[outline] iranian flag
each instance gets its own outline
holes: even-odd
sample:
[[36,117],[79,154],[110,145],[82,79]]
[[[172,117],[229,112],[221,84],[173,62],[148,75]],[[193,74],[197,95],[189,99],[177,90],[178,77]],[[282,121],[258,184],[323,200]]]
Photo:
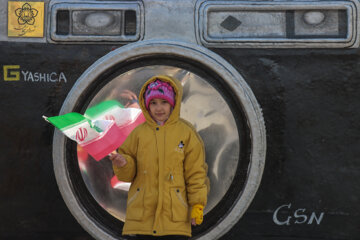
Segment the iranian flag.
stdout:
[[43,117],[49,122],[64,133],[68,137],[76,142],[89,153],[97,162],[118,148],[125,140],[130,133],[136,126],[145,121],[145,119],[140,109],[134,108],[125,108],[118,102],[114,100],[108,100],[100,103],[88,109],[84,115],[74,112],[59,116],[53,117]]

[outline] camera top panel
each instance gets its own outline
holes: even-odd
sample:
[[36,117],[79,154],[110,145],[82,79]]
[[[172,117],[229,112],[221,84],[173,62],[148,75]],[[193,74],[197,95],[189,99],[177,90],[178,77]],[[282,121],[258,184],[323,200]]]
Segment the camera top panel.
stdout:
[[[73,43],[90,44],[123,44],[145,40],[171,40],[187,42],[215,48],[355,48],[359,47],[359,25],[357,20],[359,13],[359,4],[357,0],[341,1],[227,1],[205,0],[185,0],[178,2],[160,0],[136,1],[123,1],[49,0],[42,2],[43,6],[38,6],[39,2],[11,2],[0,0],[0,6],[3,11],[7,9],[8,21],[0,22],[0,41],[17,42],[37,42],[61,44]],[[30,19],[21,18],[21,13],[27,11],[32,14]]]

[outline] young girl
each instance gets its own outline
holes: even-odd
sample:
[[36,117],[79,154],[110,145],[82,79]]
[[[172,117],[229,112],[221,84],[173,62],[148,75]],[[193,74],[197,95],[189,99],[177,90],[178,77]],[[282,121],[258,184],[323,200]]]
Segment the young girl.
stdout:
[[203,142],[190,123],[180,118],[180,108],[182,96],[182,87],[179,81],[168,76],[155,76],[148,80],[141,89],[139,96],[139,104],[147,121],[133,130],[116,154],[110,156],[115,174],[120,181],[132,182],[128,195],[126,217],[123,231],[123,235],[139,235],[139,239],[162,239],[158,237],[164,235],[163,239],[188,239],[191,235],[191,225],[201,224],[203,219],[203,210],[207,202],[207,196],[209,184],[207,176],[207,166],[204,160],[205,156]]

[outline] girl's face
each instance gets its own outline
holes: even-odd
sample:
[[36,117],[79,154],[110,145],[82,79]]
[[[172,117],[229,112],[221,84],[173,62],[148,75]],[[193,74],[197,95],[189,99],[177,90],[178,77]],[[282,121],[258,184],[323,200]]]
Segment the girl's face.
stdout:
[[166,121],[169,117],[171,112],[171,106],[169,102],[163,99],[155,98],[151,100],[149,104],[149,110],[151,115],[154,120],[158,122],[162,122]]

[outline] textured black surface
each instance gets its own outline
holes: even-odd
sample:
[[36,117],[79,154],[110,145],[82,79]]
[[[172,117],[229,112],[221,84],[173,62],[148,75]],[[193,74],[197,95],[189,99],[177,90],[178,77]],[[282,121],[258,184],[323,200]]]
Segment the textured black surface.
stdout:
[[[240,220],[222,239],[345,239],[360,239],[360,148],[360,67],[359,50],[275,50],[211,49],[229,61],[243,76],[253,91],[262,108],[267,130],[267,157],[262,183],[249,209]],[[57,115],[66,96],[78,77],[96,60],[112,50],[112,45],[65,45],[10,43],[0,43],[0,71],[1,129],[0,147],[1,151],[0,178],[0,239],[88,240],[92,239],[76,221],[67,208],[59,192],[55,179],[52,161],[52,142],[53,128],[42,119],[42,115],[52,116]],[[45,82],[4,81],[3,65],[20,65],[20,70],[43,73],[64,72],[67,82]],[[304,209],[308,219],[313,212],[318,216],[323,212],[323,218],[320,224],[313,223],[295,224],[294,212],[298,209]],[[273,220],[273,213],[279,206],[291,204],[291,209],[283,208],[278,215],[280,220],[286,220],[287,216],[291,216],[290,225],[276,225]]]
[[[1,116],[0,120],[1,130],[0,148],[2,152],[0,168],[0,193],[1,199],[0,210],[1,214],[0,227],[0,239],[66,240],[64,239],[79,240],[92,239],[76,221],[67,208],[61,196],[55,180],[52,159],[52,138],[54,129],[42,119],[42,115],[51,116],[57,115],[67,94],[78,77],[96,60],[111,50],[111,46],[66,46],[35,44],[7,44],[1,43],[0,48],[2,55],[0,59],[1,73],[0,82]],[[21,79],[17,81],[4,81],[3,70],[3,65],[20,65],[20,70],[44,73],[61,72],[65,74],[67,82],[26,82]]]
[[[248,82],[263,109],[267,132],[267,142],[268,146],[266,162],[262,183],[248,211],[232,230],[221,239],[360,239],[360,209],[359,205],[360,189],[360,163],[359,159],[360,127],[360,104],[359,59],[358,50],[220,50],[212,49],[233,64]],[[320,224],[295,224],[294,211],[303,207],[308,218],[313,211],[318,215],[324,211],[324,215]],[[278,226],[273,221],[273,213],[279,206],[291,203],[291,209],[285,208],[279,216],[284,221],[288,216],[293,216],[289,225]]]

